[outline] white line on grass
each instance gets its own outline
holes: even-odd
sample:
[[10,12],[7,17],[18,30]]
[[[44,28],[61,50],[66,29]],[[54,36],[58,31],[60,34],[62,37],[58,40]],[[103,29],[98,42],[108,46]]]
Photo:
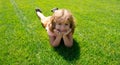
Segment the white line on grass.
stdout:
[[14,12],[15,11],[18,18],[19,18],[20,22],[24,28],[29,34],[30,32],[30,30],[28,26],[27,28],[27,23],[28,21],[26,17],[25,18],[25,14],[24,16],[21,10],[20,10],[18,6],[14,0],[10,0],[10,1],[14,8]]

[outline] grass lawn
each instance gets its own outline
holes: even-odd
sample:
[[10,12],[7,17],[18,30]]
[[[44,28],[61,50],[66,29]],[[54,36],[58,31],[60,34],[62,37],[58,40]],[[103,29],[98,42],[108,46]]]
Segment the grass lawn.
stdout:
[[[120,1],[118,0],[74,0],[76,1],[70,0],[43,0],[45,1],[39,0],[0,0],[0,65],[120,65]],[[48,38],[46,30],[44,29],[40,23],[40,21],[37,17],[35,12],[35,8],[41,8],[44,14],[47,16],[53,14],[49,11],[54,7],[63,8],[70,10],[75,18],[76,22],[76,27],[74,35],[74,46],[71,48],[67,48],[61,43],[60,47],[55,48],[51,47],[49,43],[49,38]]]

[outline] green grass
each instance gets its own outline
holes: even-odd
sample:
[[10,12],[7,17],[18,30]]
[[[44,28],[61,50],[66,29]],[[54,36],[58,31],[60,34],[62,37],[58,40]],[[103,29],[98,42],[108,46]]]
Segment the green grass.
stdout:
[[[39,0],[0,0],[0,65],[120,65],[120,1],[118,0],[74,0],[76,1],[70,0],[43,0],[45,1]],[[52,14],[50,10],[55,7],[61,8],[65,8],[71,11],[73,14],[75,18],[76,22],[76,27],[74,35],[74,46],[71,48],[67,48],[63,45],[61,45],[57,48],[54,48],[50,46],[49,41],[46,30],[44,29],[40,23],[39,19],[37,17],[35,12],[35,8],[37,8],[40,7],[45,15],[47,16]]]

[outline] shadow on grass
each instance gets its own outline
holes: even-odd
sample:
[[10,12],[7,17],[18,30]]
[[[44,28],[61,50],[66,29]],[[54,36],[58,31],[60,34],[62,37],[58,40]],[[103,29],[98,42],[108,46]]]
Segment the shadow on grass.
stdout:
[[77,43],[74,39],[73,41],[74,43],[72,47],[71,48],[65,47],[63,40],[62,41],[60,45],[60,46],[54,48],[55,51],[59,53],[58,54],[62,56],[65,60],[70,61],[74,61],[78,59],[79,59],[80,55],[80,47],[78,43],[78,41]]

